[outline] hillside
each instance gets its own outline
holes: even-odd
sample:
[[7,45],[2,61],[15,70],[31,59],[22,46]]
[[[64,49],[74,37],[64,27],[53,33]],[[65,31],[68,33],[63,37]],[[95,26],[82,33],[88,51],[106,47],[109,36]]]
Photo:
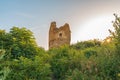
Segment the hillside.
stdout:
[[113,26],[115,30],[113,33],[110,29],[109,32],[111,33],[110,38],[112,38],[111,41],[100,41],[96,39],[80,42],[78,42],[69,46],[68,45],[62,46],[58,48],[53,48],[47,51],[44,50],[44,48],[39,47],[36,42],[32,32],[26,28],[22,28],[14,27],[10,29],[10,32],[6,32],[5,30],[0,30],[0,80],[119,80],[120,78],[120,28],[120,19],[116,14],[115,17],[115,21],[113,22]]

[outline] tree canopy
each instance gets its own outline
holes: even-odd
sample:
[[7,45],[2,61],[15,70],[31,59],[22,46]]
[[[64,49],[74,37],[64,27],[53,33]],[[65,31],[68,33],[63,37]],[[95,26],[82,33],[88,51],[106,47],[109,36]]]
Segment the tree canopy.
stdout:
[[11,28],[9,32],[7,32],[4,30],[0,30],[0,80],[120,80],[120,30],[120,18],[116,14],[115,16],[115,21],[113,21],[113,26],[115,31],[113,31],[109,30],[111,34],[110,36],[111,40],[111,42],[105,42],[104,40],[102,41],[95,39],[86,41],[78,42],[77,43],[70,46],[65,45],[58,48],[53,48],[49,50],[46,51],[42,48],[38,46],[36,42],[32,32],[29,29],[16,27]]

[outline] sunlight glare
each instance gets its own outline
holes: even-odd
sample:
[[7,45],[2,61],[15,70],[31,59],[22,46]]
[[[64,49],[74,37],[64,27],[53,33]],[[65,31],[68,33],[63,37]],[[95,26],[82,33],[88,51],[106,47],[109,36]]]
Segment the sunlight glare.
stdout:
[[77,34],[78,35],[79,35],[79,37],[77,36],[76,39],[78,40],[82,40],[83,42],[83,40],[98,39],[105,39],[108,35],[109,37],[109,33],[108,29],[109,29],[113,30],[112,23],[111,23],[113,19],[114,21],[114,16],[110,15],[105,15],[107,16],[97,16],[93,18],[88,20],[89,21],[85,21],[84,25],[80,25],[80,27]]

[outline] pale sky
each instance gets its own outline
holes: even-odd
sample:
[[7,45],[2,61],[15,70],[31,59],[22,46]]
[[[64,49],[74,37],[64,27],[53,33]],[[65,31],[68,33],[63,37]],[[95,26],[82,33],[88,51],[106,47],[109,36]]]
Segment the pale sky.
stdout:
[[11,28],[14,26],[21,27],[25,27],[33,32],[37,42],[39,46],[44,47],[42,48],[48,49],[48,33],[50,25],[50,24],[52,21],[56,21],[58,27],[63,25],[67,22],[70,26],[72,34],[71,39],[72,37],[71,43],[75,43],[78,41],[80,41],[92,39],[103,39],[109,35],[108,29],[113,29],[111,21],[115,20],[114,19],[113,13],[118,13],[116,14],[120,15],[120,0],[0,0],[0,29],[4,29],[8,31]]

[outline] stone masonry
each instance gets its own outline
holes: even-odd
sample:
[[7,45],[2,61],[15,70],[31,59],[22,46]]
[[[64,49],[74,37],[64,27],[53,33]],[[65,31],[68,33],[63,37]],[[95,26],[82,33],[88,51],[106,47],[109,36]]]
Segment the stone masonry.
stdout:
[[54,47],[58,47],[66,44],[69,45],[70,45],[71,37],[71,33],[70,28],[68,23],[67,25],[67,23],[62,26],[58,28],[56,26],[56,22],[51,22],[50,28],[49,31],[49,49],[53,48]]

